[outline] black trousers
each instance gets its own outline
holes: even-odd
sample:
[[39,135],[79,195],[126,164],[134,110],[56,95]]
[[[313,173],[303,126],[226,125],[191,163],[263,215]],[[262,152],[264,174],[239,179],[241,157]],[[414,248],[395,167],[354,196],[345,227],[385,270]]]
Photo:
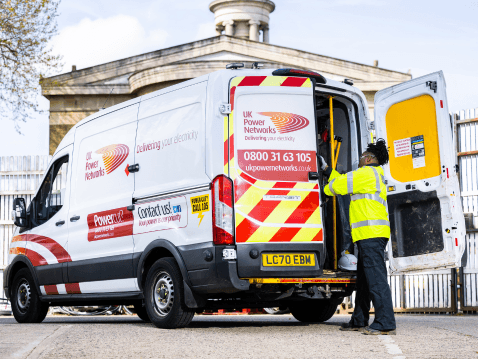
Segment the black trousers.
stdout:
[[373,329],[380,330],[394,330],[396,327],[390,288],[387,279],[387,272],[385,262],[384,253],[388,240],[387,238],[368,238],[356,242],[358,247],[357,280],[357,286],[354,311],[350,323],[355,326],[367,326],[369,320],[370,302],[372,301],[375,311],[375,321],[369,326]]

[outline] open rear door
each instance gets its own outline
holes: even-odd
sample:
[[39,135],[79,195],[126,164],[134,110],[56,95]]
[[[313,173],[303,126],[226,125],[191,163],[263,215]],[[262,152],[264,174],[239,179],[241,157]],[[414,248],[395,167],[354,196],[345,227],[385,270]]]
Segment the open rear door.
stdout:
[[456,155],[447,105],[445,80],[442,72],[437,72],[379,91],[375,97],[375,124],[378,138],[384,138],[389,146],[390,162],[384,168],[387,185],[388,204],[391,230],[391,240],[389,250],[389,265],[392,273],[454,267],[459,266],[465,247],[465,229],[456,164]]

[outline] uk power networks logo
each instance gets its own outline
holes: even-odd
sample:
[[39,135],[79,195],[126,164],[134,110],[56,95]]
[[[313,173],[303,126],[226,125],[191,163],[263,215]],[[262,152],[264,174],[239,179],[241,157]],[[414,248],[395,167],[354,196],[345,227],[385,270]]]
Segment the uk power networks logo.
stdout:
[[[85,181],[89,181],[94,179],[99,178],[111,173],[121,165],[127,158],[129,154],[129,147],[123,144],[114,144],[102,148],[93,153],[94,152],[87,152],[86,156],[85,177]],[[103,165],[100,164],[102,160]],[[127,171],[126,167],[125,171]]]
[[101,154],[102,158],[105,168],[107,174],[109,174],[119,167],[127,158],[129,154],[129,147],[123,144],[113,144],[102,148],[96,151],[97,154]]
[[281,112],[259,112],[260,115],[267,116],[269,117],[275,126],[278,132],[281,134],[297,131],[306,127],[309,125],[309,120],[302,116],[296,114]]

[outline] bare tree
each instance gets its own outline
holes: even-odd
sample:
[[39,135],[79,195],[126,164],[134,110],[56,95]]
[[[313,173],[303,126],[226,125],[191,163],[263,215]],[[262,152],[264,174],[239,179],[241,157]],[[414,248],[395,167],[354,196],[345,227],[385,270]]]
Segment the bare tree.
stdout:
[[56,34],[57,26],[57,10],[60,0],[0,0],[0,119],[10,119],[14,121],[16,130],[20,132],[19,122],[25,122],[36,112],[40,112],[37,98],[38,94],[39,82],[43,76],[60,69],[60,56],[53,55],[48,43],[52,36]]

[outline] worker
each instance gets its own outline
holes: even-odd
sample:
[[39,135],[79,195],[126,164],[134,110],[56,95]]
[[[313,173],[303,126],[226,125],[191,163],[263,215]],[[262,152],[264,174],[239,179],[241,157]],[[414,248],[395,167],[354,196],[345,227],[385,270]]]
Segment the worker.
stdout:
[[[329,167],[323,158],[319,156],[320,165],[325,175],[329,177],[329,181],[324,190],[326,195],[333,196],[351,194],[351,200],[349,213],[353,242],[358,246],[358,256],[355,307],[352,317],[349,323],[342,324],[340,330],[351,331],[358,331],[370,335],[396,335],[396,326],[390,288],[388,284],[384,254],[390,235],[386,189],[384,181],[384,170],[380,167],[389,161],[388,151],[384,139],[380,139],[375,143],[369,144],[366,151],[361,155],[358,169],[345,174],[341,174]],[[371,300],[375,310],[375,318],[373,323],[368,327],[370,305]],[[340,260],[348,258],[344,255]]]

